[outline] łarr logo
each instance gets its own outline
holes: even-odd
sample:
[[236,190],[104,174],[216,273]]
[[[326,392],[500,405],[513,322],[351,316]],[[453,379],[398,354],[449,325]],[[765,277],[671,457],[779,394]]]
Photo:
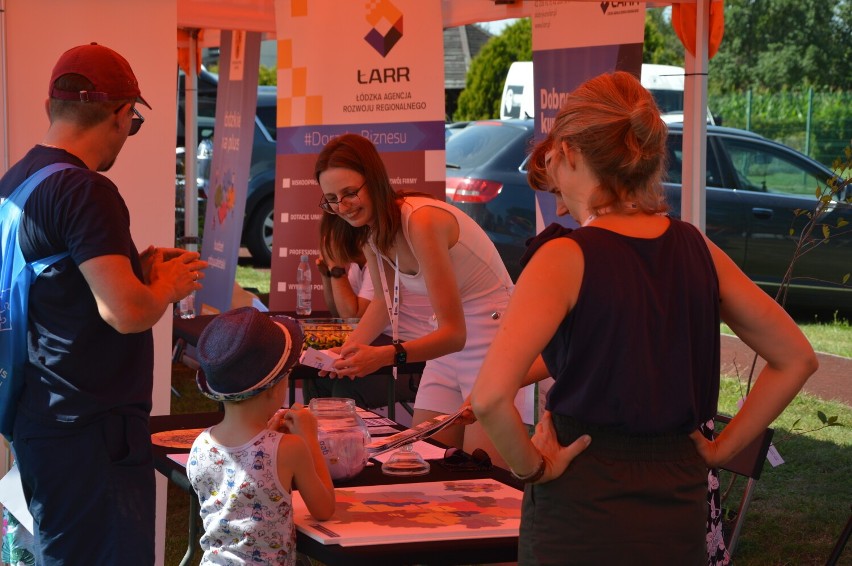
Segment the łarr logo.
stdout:
[[614,9],[635,6],[639,4],[639,2],[611,2],[605,1],[600,3],[600,7],[603,14],[606,14],[609,9],[612,8]]
[[367,4],[366,20],[372,27],[369,33],[364,37],[365,41],[375,49],[382,57],[386,57],[403,36],[403,13],[388,0],[370,0]]

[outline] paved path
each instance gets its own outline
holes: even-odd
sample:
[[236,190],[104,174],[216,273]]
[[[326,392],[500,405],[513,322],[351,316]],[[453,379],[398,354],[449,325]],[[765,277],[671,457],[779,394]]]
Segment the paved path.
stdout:
[[[820,365],[818,370],[808,381],[804,387],[805,391],[826,400],[836,400],[852,407],[852,359],[830,354],[817,353]],[[754,355],[754,352],[736,337],[723,334],[721,338],[721,373],[729,375],[740,375],[743,379],[747,378]],[[755,371],[755,376],[766,363],[759,357]]]

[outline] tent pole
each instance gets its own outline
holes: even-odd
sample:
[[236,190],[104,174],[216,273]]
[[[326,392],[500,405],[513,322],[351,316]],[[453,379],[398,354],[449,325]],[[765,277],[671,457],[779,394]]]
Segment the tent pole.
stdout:
[[685,49],[685,66],[686,72],[684,98],[683,151],[683,177],[681,215],[682,219],[693,224],[704,233],[706,229],[706,173],[707,84],[710,6],[711,0],[696,0],[695,56]]
[[184,138],[185,152],[185,206],[184,247],[190,251],[198,251],[198,205],[197,168],[198,132],[197,124],[198,84],[196,61],[196,55],[199,29],[188,30],[189,42],[188,50],[189,54],[189,61],[185,84]]

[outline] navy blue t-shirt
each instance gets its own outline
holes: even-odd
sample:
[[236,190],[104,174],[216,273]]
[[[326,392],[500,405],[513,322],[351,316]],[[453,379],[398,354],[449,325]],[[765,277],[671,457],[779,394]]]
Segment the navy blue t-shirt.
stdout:
[[572,230],[551,227],[530,242],[526,260],[545,242],[556,237],[569,237],[579,244],[584,257],[584,273],[576,305],[562,322],[541,356],[556,382],[548,394],[547,408],[554,413],[570,416],[582,422],[634,435],[688,433],[715,415],[719,388],[719,296],[718,279],[709,249],[700,233],[692,226],[673,218],[669,227],[661,236],[649,239],[630,237],[593,226]]
[[131,238],[129,212],[115,185],[107,177],[88,169],[82,161],[63,150],[37,145],[0,180],[0,197],[5,198],[30,175],[49,163],[66,162],[79,166],[52,174],[35,189],[25,205],[18,238],[24,255],[28,262],[66,251],[71,255],[47,268],[32,285],[29,296],[28,347],[29,361],[25,369],[26,383],[20,407],[31,419],[45,424],[85,422],[109,412],[135,414],[146,417],[150,413],[153,382],[153,340],[151,330],[129,334],[120,334],[101,318],[93,295],[78,266],[89,259],[106,255],[127,256],[137,277],[143,280],[138,251]]

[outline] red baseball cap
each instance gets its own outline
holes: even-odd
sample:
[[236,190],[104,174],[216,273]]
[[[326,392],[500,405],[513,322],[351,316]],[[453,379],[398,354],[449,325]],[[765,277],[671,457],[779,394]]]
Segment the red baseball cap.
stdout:
[[[91,44],[74,47],[65,52],[56,63],[50,79],[49,96],[56,99],[81,101],[85,102],[130,99],[135,99],[149,108],[152,108],[142,97],[138,82],[127,60],[112,49],[93,42]],[[54,86],[57,79],[66,74],[78,74],[89,80],[94,86],[94,90],[76,92],[60,90]]]

